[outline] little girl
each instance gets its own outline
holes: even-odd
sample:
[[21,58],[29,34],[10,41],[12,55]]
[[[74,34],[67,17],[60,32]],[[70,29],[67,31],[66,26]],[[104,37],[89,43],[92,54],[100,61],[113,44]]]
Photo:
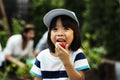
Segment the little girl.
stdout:
[[42,51],[39,53],[33,66],[32,67],[30,72],[35,76],[34,80],[85,80],[85,76],[84,74],[85,70],[89,69],[90,68],[87,60],[84,54],[80,48],[81,46],[81,41],[79,27],[79,23],[75,14],[75,13],[69,10],[63,9],[53,9],[46,14],[43,19],[44,23],[48,28],[48,36],[47,41],[48,45],[48,49],[46,49]]

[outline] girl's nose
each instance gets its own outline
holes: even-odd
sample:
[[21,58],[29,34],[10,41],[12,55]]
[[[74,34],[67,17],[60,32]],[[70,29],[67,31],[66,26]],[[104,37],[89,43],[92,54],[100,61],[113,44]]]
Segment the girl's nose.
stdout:
[[59,35],[57,36],[63,36],[64,34],[64,30],[60,29],[59,29],[57,34]]

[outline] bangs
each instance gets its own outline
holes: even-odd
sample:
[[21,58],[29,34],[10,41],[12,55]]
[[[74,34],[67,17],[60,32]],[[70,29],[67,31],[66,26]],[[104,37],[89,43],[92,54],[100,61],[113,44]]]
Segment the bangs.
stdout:
[[62,23],[63,27],[68,28],[68,27],[72,29],[74,29],[75,25],[77,26],[77,22],[68,16],[64,15],[60,15],[62,16],[57,16],[53,19],[49,28],[51,31],[51,29],[56,27],[56,23],[58,18],[60,18]]

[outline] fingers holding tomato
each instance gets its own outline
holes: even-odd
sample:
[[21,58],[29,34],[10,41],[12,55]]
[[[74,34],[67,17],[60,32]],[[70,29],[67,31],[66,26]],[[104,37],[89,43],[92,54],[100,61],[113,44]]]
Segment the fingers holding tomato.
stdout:
[[59,42],[59,45],[64,48],[66,47],[66,42]]

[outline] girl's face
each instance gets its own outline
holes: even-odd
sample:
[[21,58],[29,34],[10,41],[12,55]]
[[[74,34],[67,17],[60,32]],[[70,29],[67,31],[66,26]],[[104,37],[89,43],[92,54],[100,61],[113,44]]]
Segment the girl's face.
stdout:
[[27,40],[32,40],[34,38],[35,34],[34,30],[30,30],[26,33],[25,34]]
[[69,45],[67,46],[70,46],[73,40],[74,36],[73,35],[74,33],[72,29],[68,27],[65,27],[63,26],[60,18],[58,18],[56,23],[56,27],[54,27],[51,31],[51,37],[50,35],[51,40],[54,45],[57,43],[55,42],[65,42]]

